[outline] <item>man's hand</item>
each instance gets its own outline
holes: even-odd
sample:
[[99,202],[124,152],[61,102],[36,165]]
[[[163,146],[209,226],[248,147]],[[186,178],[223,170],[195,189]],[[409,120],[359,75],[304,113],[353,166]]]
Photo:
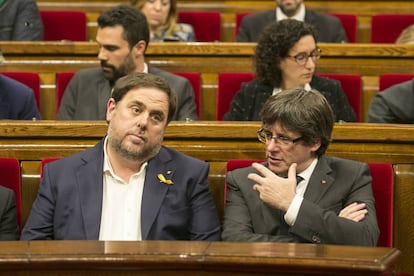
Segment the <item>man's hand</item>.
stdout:
[[366,207],[366,203],[357,203],[355,202],[343,208],[340,212],[338,216],[341,217],[357,222],[362,221],[365,217],[368,212],[368,210],[364,207]]
[[274,208],[279,209],[286,212],[296,194],[296,163],[292,164],[289,169],[288,174],[288,178],[279,177],[273,172],[261,164],[257,163],[253,163],[252,165],[261,175],[254,173],[248,174],[248,179],[254,182],[253,189],[259,192],[259,196],[262,201]]

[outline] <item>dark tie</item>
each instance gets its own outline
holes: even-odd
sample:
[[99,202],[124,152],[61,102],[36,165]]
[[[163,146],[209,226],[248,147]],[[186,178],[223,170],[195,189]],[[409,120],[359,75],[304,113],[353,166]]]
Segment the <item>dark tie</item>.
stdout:
[[[281,215],[280,220],[280,234],[283,235],[288,235],[288,231],[290,226],[285,222],[284,218],[285,212],[280,212]],[[298,175],[297,174],[296,176],[297,186],[304,178]]]

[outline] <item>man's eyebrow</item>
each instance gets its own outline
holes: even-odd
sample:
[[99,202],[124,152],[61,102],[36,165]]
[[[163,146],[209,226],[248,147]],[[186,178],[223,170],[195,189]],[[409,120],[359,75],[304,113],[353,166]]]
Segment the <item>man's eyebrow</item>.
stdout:
[[167,115],[161,110],[160,110],[156,109],[158,110],[153,110],[149,113],[152,114],[159,115],[163,117],[163,118]]
[[137,100],[134,100],[130,102],[130,105],[136,105],[141,106],[139,107],[145,106],[143,102],[142,104],[142,102]]

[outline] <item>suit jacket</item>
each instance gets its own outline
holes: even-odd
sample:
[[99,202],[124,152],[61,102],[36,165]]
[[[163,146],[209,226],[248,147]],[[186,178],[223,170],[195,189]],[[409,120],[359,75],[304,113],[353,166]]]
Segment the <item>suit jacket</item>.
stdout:
[[16,206],[15,196],[12,190],[7,188],[0,185],[0,240],[19,240],[19,231],[17,215]]
[[0,6],[0,41],[14,40],[15,41],[39,41],[43,39],[43,25],[36,2],[35,0],[5,0]]
[[[338,18],[306,9],[304,21],[314,26],[317,32],[317,42],[334,43],[342,43],[348,41],[341,22]],[[247,15],[242,20],[238,31],[237,40],[239,42],[257,42],[260,34],[269,23],[277,21],[275,9],[261,12]]]
[[0,119],[24,120],[41,119],[41,117],[37,109],[36,101],[34,96],[34,92],[30,88],[23,84],[11,78],[7,77],[3,75],[0,75]]
[[[309,181],[295,224],[289,228],[288,234],[280,235],[281,227],[282,211],[272,208],[264,203],[259,197],[258,192],[253,190],[254,183],[246,178],[249,173],[259,173],[251,167],[235,170],[228,173],[226,179],[228,189],[225,210],[222,239],[226,241],[277,242],[291,242],[375,246],[379,235],[379,231],[377,223],[371,184],[371,178],[368,165],[360,162],[332,157],[321,157]],[[367,217],[359,223],[343,218],[338,217],[340,210],[354,202],[364,202],[368,211]]]
[[[224,120],[229,121],[261,121],[260,112],[264,103],[273,94],[273,87],[258,80],[254,80],[247,83],[243,83],[239,92],[236,94],[231,103],[229,111],[224,116]],[[310,86],[322,93],[330,104],[335,115],[335,120],[337,121],[356,122],[356,116],[354,111],[350,105],[342,89],[339,81],[331,79],[314,76],[310,82]]]
[[[100,67],[80,70],[73,77],[69,83],[63,95],[58,113],[58,119],[63,120],[106,120],[106,105],[111,94],[112,88],[109,81],[105,78]],[[153,67],[148,68],[149,73],[162,77],[168,81],[171,86],[175,91],[177,95],[177,111],[173,120],[186,120],[187,117],[193,120],[197,120],[196,110],[196,106],[194,98],[194,93],[191,84],[187,79]]]
[[410,80],[405,82],[394,85],[375,95],[370,104],[368,112],[368,122],[373,123],[414,123],[414,80]]
[[[205,162],[193,158],[163,146],[157,155],[152,159],[148,161],[141,206],[141,228],[143,240],[208,240],[212,241],[220,239],[220,225],[214,203],[208,185],[208,178],[209,165]],[[21,240],[42,240],[46,239],[63,240],[99,240],[103,194],[103,140],[92,148],[78,154],[73,155],[48,164],[44,167],[44,175],[39,188],[38,194],[21,235]],[[174,184],[168,185],[159,181],[157,176],[160,172],[172,180]]]

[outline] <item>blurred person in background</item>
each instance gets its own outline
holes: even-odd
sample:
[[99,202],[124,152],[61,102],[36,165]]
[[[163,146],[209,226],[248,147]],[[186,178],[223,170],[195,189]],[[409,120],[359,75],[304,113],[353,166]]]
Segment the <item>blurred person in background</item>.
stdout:
[[0,0],[0,41],[39,41],[43,39],[43,25],[39,11],[35,0]]
[[193,28],[191,25],[182,23],[177,23],[177,0],[131,0],[131,4],[144,13],[147,19],[150,31],[150,41],[172,41],[191,42],[196,40]]
[[15,196],[13,190],[9,189],[0,185],[0,241],[11,240],[19,240],[19,231],[17,215]]
[[41,116],[37,108],[36,102],[33,90],[27,86],[15,80],[4,75],[0,74],[0,119],[21,120],[26,120],[41,119]]
[[276,7],[275,9],[247,15],[242,20],[238,31],[237,42],[257,42],[259,35],[269,23],[286,19],[294,19],[311,24],[317,29],[317,38],[319,42],[330,43],[343,43],[348,41],[346,35],[345,31],[340,20],[334,16],[320,13],[305,8],[304,0],[275,0]]
[[395,43],[398,44],[414,44],[414,24],[405,28],[400,34],[397,39]]
[[404,82],[396,84],[376,93],[371,102],[368,111],[368,123],[414,123],[414,80],[409,80]]

